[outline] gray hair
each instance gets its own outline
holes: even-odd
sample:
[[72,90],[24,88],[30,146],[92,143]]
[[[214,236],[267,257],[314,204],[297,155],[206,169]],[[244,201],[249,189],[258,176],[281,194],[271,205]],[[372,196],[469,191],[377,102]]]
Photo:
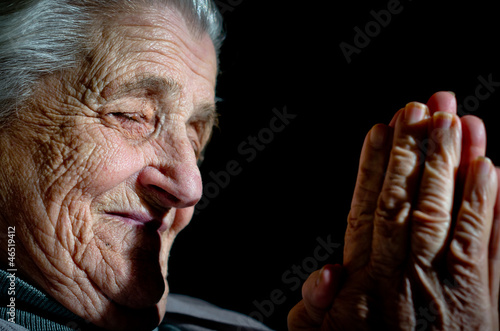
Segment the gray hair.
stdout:
[[34,84],[43,76],[66,69],[75,67],[90,50],[89,42],[92,24],[101,13],[108,13],[146,9],[150,6],[171,6],[179,11],[197,33],[209,33],[218,55],[224,37],[221,14],[212,0],[0,0],[0,123],[5,120],[30,97]]

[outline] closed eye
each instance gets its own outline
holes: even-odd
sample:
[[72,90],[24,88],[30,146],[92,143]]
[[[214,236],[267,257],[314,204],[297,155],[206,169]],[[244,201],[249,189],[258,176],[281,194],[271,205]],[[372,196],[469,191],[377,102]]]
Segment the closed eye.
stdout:
[[142,112],[131,112],[117,111],[113,111],[106,114],[105,117],[108,123],[117,128],[126,136],[133,139],[138,138],[144,138],[148,136],[155,131],[155,117],[150,117]]
[[109,114],[115,117],[118,117],[123,119],[132,121],[140,123],[145,121],[146,117],[144,114],[138,113],[117,112],[114,112]]

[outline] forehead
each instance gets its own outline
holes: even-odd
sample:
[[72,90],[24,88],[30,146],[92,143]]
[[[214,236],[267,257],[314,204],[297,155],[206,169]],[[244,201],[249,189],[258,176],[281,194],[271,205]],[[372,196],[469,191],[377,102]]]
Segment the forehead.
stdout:
[[[197,97],[214,99],[217,71],[217,61],[214,46],[207,33],[200,34],[196,33],[176,10],[165,8],[160,10],[147,9],[137,13],[127,13],[112,21],[103,23],[95,41],[95,49],[92,69],[94,78],[99,82],[101,95],[106,98],[106,95],[137,81],[139,77],[159,77],[166,81],[170,82],[170,88],[174,85],[177,90],[182,91],[186,90],[193,91]],[[153,80],[147,82],[157,84],[163,80]]]

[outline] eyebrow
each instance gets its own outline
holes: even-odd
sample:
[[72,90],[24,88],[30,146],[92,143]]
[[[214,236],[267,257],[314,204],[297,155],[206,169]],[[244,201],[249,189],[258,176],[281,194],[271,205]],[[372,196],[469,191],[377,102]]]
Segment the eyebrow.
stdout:
[[205,124],[204,136],[202,138],[204,145],[201,151],[199,151],[197,164],[199,168],[200,167],[205,157],[206,149],[211,138],[213,133],[213,128],[218,126],[218,121],[219,115],[216,108],[216,104],[214,99],[214,103],[210,104],[210,103],[203,104],[196,110],[192,116],[189,121],[191,122],[195,122],[199,121]]
[[217,108],[215,104],[216,103],[204,103],[194,109],[193,115],[190,117],[189,122],[203,121],[210,125],[211,126],[217,126],[218,124],[218,119],[219,115],[217,112]]
[[103,90],[102,94],[105,98],[107,97],[118,98],[131,92],[138,90],[145,90],[153,94],[166,94],[167,96],[171,96],[177,94],[181,89],[180,85],[172,79],[154,76],[147,76],[143,77],[138,78],[120,85],[114,89],[112,87],[108,87]]

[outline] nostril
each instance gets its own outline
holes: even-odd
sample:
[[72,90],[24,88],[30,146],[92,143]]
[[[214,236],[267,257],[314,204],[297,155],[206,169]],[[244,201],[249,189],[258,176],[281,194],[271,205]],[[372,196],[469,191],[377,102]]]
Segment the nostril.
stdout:
[[141,171],[138,177],[138,182],[144,192],[145,196],[151,199],[159,205],[165,207],[186,208],[194,206],[198,202],[201,197],[201,192],[202,188],[201,177],[198,168],[193,168],[185,164],[178,164],[177,166],[163,170],[163,172],[158,168],[148,166]]
[[161,200],[165,199],[169,200],[172,204],[178,204],[180,201],[180,199],[173,195],[168,192],[160,187],[152,184],[151,186],[150,184],[151,189],[152,189],[156,192],[157,192]]

